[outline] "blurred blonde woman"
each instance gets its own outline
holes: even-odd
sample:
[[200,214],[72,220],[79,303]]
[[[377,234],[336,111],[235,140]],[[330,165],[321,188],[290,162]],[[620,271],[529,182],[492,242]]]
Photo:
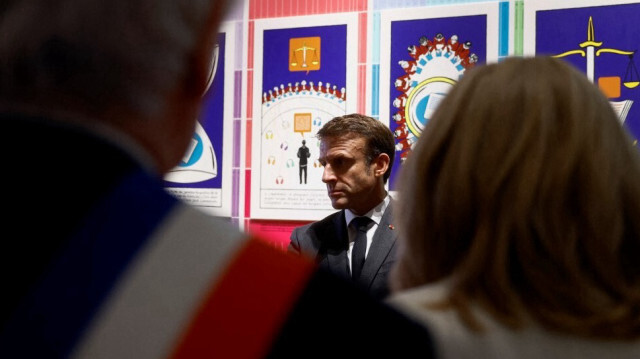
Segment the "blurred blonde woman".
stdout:
[[499,64],[483,66],[470,71],[450,92],[427,126],[405,166],[401,180],[402,197],[398,227],[402,232],[399,255],[392,277],[393,304],[426,324],[433,332],[439,358],[640,358],[640,157],[605,97],[584,75],[557,59],[541,58],[510,58]]

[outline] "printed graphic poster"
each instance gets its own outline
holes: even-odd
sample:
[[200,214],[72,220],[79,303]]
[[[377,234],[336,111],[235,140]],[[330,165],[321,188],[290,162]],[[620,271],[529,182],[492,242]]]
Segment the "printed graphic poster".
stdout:
[[322,125],[334,117],[354,112],[356,102],[355,79],[357,40],[356,35],[357,15],[339,14],[326,16],[314,16],[256,21],[255,30],[254,75],[254,120],[253,124],[251,218],[312,220],[319,219],[334,211],[328,198],[325,185],[321,180],[323,168],[318,162],[319,144],[315,135]]
[[396,138],[396,155],[389,185],[391,190],[396,190],[395,183],[402,164],[419,138],[422,131],[440,102],[465,73],[470,68],[498,60],[498,3],[487,3],[470,6],[452,6],[384,11],[381,15],[381,111],[380,120],[388,123]]
[[233,116],[232,112],[233,96],[233,49],[234,39],[231,26],[225,26],[218,35],[212,63],[208,89],[204,96],[204,104],[190,145],[180,164],[168,173],[165,177],[165,187],[169,192],[186,202],[214,215],[227,217],[231,215],[231,160],[232,148],[231,138]]
[[637,140],[640,135],[640,79],[638,69],[640,56],[637,52],[640,44],[640,28],[637,23],[640,16],[640,3],[632,3],[628,1],[586,1],[542,1],[525,6],[524,31],[524,50],[526,55],[550,55],[563,59],[585,73],[590,80],[599,87],[610,101],[620,120]]

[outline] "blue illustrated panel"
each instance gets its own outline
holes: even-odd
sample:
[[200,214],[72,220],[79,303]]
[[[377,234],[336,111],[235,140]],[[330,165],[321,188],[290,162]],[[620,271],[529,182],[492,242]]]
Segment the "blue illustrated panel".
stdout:
[[[225,33],[219,33],[217,39],[217,61],[211,84],[204,98],[203,104],[198,122],[204,133],[195,133],[192,140],[192,147],[189,153],[175,169],[185,171],[187,181],[165,181],[165,187],[184,188],[222,188],[222,178],[224,141],[223,136],[224,123],[225,81],[225,50]],[[197,165],[204,162],[204,165]]]
[[[426,124],[433,109],[446,93],[464,74],[467,69],[486,63],[487,53],[487,15],[472,15],[468,16],[395,21],[391,23],[390,92],[389,104],[390,127],[396,136],[396,154],[390,180],[390,190],[396,190],[395,184],[402,160],[410,151],[411,145],[417,141],[422,129]],[[463,48],[465,42],[469,47]]]
[[637,68],[639,60],[635,53],[638,49],[640,41],[640,28],[636,22],[640,16],[640,4],[628,4],[540,11],[536,12],[536,55],[564,55],[561,58],[586,74],[588,57],[574,50],[585,51],[587,48],[579,45],[591,41],[594,45],[593,68],[593,80],[596,85],[607,87],[609,100],[613,102],[621,102],[628,101],[629,107],[624,123],[635,139],[640,135],[640,89]]
[[[285,84],[304,81],[317,83],[323,81],[336,85],[340,88],[345,86],[346,80],[347,30],[347,25],[331,25],[327,26],[281,29],[265,30],[263,36],[263,92],[267,92],[275,87]],[[290,38],[311,38],[320,36],[321,42],[320,54],[321,59],[320,68],[309,72],[299,71],[289,71],[289,67],[292,57],[290,50]]]

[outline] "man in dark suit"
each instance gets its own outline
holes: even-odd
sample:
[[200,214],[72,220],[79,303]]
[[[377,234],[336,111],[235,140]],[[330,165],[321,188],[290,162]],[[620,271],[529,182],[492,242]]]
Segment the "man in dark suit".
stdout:
[[[297,156],[300,160],[299,161],[299,168],[300,184],[302,184],[304,179],[304,184],[308,183],[307,182],[307,166],[308,158],[310,157],[310,153],[309,149],[306,145],[306,141],[302,139],[302,146],[298,149]],[[304,178],[303,176],[304,172]]]
[[315,258],[321,266],[341,276],[350,278],[356,284],[364,288],[374,297],[383,298],[389,293],[387,276],[394,259],[394,246],[397,235],[393,224],[392,211],[392,201],[385,188],[385,184],[390,174],[394,156],[394,137],[389,128],[373,118],[358,114],[351,114],[331,119],[317,134],[320,141],[320,162],[324,167],[322,180],[326,183],[329,196],[333,207],[342,210],[319,221],[294,229],[288,251],[299,253],[305,253]]

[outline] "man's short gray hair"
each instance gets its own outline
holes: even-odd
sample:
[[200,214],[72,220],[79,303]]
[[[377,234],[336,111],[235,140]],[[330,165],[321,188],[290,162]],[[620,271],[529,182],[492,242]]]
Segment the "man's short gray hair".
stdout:
[[152,116],[162,110],[162,98],[182,80],[189,65],[189,54],[194,49],[213,6],[224,8],[225,0],[2,0],[0,7],[0,104],[43,105],[65,110],[65,106],[77,106],[98,114],[110,109],[125,109],[146,116]]

